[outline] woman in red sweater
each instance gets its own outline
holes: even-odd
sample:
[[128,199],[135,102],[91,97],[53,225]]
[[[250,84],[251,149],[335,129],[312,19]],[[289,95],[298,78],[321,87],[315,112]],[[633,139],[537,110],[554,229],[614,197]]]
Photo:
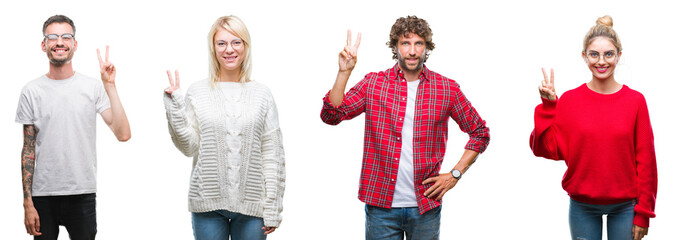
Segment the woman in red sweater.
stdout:
[[602,239],[602,215],[608,215],[607,233],[609,239],[641,239],[648,233],[649,219],[655,216],[654,210],[657,187],[657,173],[652,130],[645,98],[642,94],[614,80],[614,71],[621,56],[621,44],[616,33],[612,28],[613,24],[611,17],[605,16],[598,19],[596,25],[586,34],[582,56],[592,74],[592,79],[579,87],[565,92],[558,100],[554,86],[554,74],[552,70],[549,78],[544,70],[544,80],[539,88],[542,103],[535,108],[535,128],[531,135],[530,146],[535,155],[555,160],[564,160],[568,168],[561,184],[571,198],[570,202],[569,219],[572,239]]

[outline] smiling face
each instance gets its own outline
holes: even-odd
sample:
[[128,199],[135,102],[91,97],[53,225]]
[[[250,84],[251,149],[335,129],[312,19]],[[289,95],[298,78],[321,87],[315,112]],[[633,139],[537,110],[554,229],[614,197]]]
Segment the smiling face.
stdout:
[[613,79],[613,74],[616,66],[621,55],[621,52],[617,51],[616,47],[607,37],[597,37],[590,43],[585,51],[582,55],[594,77],[592,78],[602,80]]
[[414,72],[419,71],[422,69],[425,58],[426,51],[425,40],[421,37],[414,33],[410,33],[399,38],[396,48],[396,50],[400,68],[404,71],[410,71]]
[[73,34],[73,30],[71,26],[67,23],[51,23],[45,30],[45,35],[54,34],[58,35],[57,39],[50,40],[45,37],[41,44],[43,52],[46,52],[51,64],[58,66],[62,66],[63,65],[71,62],[73,55],[77,48],[77,42],[75,38],[65,39],[61,37],[63,34],[68,33]]
[[224,29],[219,29],[214,38],[214,43],[215,55],[218,60],[220,64],[220,69],[228,71],[240,71],[242,62],[244,61],[246,48],[243,40]]

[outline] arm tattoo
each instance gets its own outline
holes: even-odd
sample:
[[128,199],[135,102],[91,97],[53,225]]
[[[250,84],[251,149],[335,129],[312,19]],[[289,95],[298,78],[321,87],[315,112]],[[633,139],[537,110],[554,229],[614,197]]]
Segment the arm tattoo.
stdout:
[[24,199],[31,198],[31,190],[32,186],[34,169],[35,165],[35,148],[36,134],[35,129],[33,125],[24,125],[23,129],[24,137],[24,141],[22,151],[21,161],[22,169],[22,177],[23,193]]

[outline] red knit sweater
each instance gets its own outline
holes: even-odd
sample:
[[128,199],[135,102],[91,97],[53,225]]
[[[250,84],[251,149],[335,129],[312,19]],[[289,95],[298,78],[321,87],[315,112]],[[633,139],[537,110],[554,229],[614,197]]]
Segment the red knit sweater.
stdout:
[[656,216],[654,212],[657,188],[657,172],[652,129],[644,96],[640,93],[624,85],[618,92],[611,94],[595,93],[584,84],[578,88],[568,91],[557,101],[543,99],[543,103],[536,107],[534,116],[535,128],[531,135],[530,145],[535,155],[555,160],[564,160],[568,168],[563,178],[562,186],[572,199],[591,204],[612,204],[637,199],[638,202],[634,209],[635,213],[634,224],[643,227],[649,227],[649,218]]

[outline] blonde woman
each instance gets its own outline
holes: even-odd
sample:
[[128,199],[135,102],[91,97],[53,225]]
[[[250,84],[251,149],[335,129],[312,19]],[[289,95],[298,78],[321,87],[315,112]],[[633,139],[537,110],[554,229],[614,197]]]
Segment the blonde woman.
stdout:
[[544,70],[544,80],[538,88],[543,102],[535,108],[535,128],[531,135],[531,147],[535,155],[556,160],[564,160],[568,167],[561,184],[570,196],[569,220],[572,239],[602,239],[603,226],[602,216],[607,214],[607,234],[609,239],[621,240],[630,239],[640,240],[647,234],[650,218],[654,217],[657,183],[657,172],[652,129],[645,99],[642,94],[616,81],[614,77],[614,71],[622,54],[621,42],[612,27],[613,23],[611,17],[605,16],[598,19],[595,26],[591,28],[584,39],[582,57],[592,74],[592,79],[578,88],[567,91],[558,100],[554,86],[554,75],[551,70],[550,79]]
[[285,184],[284,155],[276,105],[269,89],[261,83],[251,80],[251,40],[248,30],[241,20],[234,16],[225,16],[216,20],[207,36],[210,53],[210,78],[192,84],[188,89],[186,96],[181,93],[179,75],[175,70],[175,77],[168,71],[170,86],[165,89],[164,100],[167,113],[170,134],[175,145],[184,155],[194,157],[189,194],[189,210],[192,214],[192,223],[195,239],[266,239],[266,234],[272,233],[281,223],[282,200]]

